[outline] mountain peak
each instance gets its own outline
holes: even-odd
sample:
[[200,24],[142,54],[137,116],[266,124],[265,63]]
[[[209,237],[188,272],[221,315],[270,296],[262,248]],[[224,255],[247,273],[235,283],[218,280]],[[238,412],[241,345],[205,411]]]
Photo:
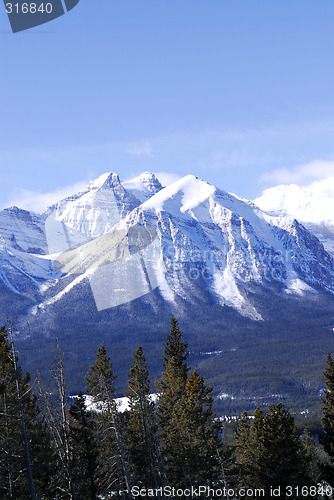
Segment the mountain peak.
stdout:
[[281,216],[286,215],[292,216],[303,222],[319,223],[327,221],[333,222],[334,204],[334,176],[324,180],[316,181],[307,186],[299,186],[295,184],[282,184],[265,190],[261,196],[253,200],[256,205],[266,212]]
[[193,208],[205,200],[216,191],[215,187],[200,179],[193,175],[189,174],[167,186],[145,203],[145,208],[154,208],[158,210],[161,210],[166,202],[170,203],[171,200],[176,198],[179,194],[180,198],[180,211],[183,212]]
[[154,173],[148,172],[143,172],[138,176],[122,183],[126,190],[132,194],[142,202],[146,201],[148,199],[153,195],[160,191],[163,187],[158,179]]
[[87,190],[95,190],[114,187],[120,185],[120,180],[118,174],[117,174],[113,172],[108,172],[101,175],[97,178],[89,183]]
[[329,178],[315,181],[307,186],[299,186],[295,184],[280,185],[265,190],[260,197],[253,201],[262,210],[269,214],[281,217],[286,216],[293,217],[302,222],[304,226],[320,239],[326,250],[334,255],[334,175]]

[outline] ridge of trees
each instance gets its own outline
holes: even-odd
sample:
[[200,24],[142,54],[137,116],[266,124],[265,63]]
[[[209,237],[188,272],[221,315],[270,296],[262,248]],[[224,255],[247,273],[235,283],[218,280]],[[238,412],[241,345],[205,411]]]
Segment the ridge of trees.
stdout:
[[281,403],[270,406],[268,413],[258,408],[251,418],[245,411],[239,420],[233,446],[224,445],[222,422],[213,414],[211,390],[197,371],[188,366],[188,344],[182,340],[182,333],[176,319],[172,317],[162,357],[162,375],[156,386],[158,392],[156,402],[152,401],[147,363],[141,345],[135,352],[129,374],[127,395],[129,406],[123,413],[119,411],[114,387],[115,377],[111,360],[104,346],[99,347],[94,364],[87,369],[85,392],[93,404],[89,406],[87,398],[81,391],[70,401],[64,354],[57,338],[50,362],[53,386],[48,385],[40,374],[32,387],[29,374],[23,376],[19,366],[13,338],[13,326],[9,324],[0,329],[0,499],[91,500],[114,498],[134,498],[133,488],[158,491],[161,498],[167,498],[165,487],[183,490],[206,486],[217,491],[224,488],[251,492],[258,488],[265,490],[265,498],[271,498],[270,489],[275,488],[294,488],[293,495],[282,494],[284,498],[325,498],[319,494],[299,495],[298,488],[310,488],[316,485],[334,486],[334,365],[330,352],[326,358],[325,387],[322,395],[323,412],[321,444],[317,443],[307,429],[299,436],[293,418]]

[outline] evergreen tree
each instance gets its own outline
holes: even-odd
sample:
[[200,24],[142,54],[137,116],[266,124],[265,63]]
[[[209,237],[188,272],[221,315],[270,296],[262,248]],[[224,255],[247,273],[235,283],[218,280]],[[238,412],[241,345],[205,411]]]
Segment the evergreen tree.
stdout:
[[242,417],[239,421],[235,440],[236,462],[237,466],[240,470],[241,479],[239,485],[241,487],[246,486],[250,486],[253,480],[254,466],[254,456],[253,449],[251,445],[251,427],[247,412],[243,412]]
[[284,492],[286,486],[304,486],[306,478],[305,475],[302,447],[293,418],[285,409],[282,403],[276,406],[272,404],[269,408],[269,414],[265,416],[263,428],[263,451],[260,455],[260,459],[262,464],[260,474],[262,482],[262,487],[269,491],[270,487],[276,488],[280,486]]
[[86,410],[85,398],[80,390],[78,396],[74,398],[74,402],[69,409],[69,417],[70,419],[69,426],[73,465],[72,470],[75,497],[79,500],[96,500],[97,491],[95,481],[96,460],[97,456],[97,449],[94,437],[94,421],[90,412]]
[[132,463],[134,468],[134,480],[135,484],[143,484],[146,488],[162,486],[162,474],[159,459],[158,448],[156,438],[156,429],[154,403],[150,400],[150,385],[148,376],[147,363],[140,345],[134,355],[132,368],[130,368],[127,396],[129,399],[129,415],[127,425],[127,443],[131,456]]
[[10,499],[21,500],[29,498],[34,499],[37,493],[41,498],[49,493],[49,485],[51,474],[51,460],[52,456],[48,434],[39,413],[36,402],[36,398],[31,392],[29,373],[23,378],[13,346],[8,340],[8,330],[3,326],[0,330],[0,495],[2,499]]
[[254,417],[253,422],[251,428],[251,440],[250,444],[252,452],[253,467],[252,474],[252,478],[251,482],[253,487],[262,487],[262,477],[261,479],[262,463],[263,457],[265,456],[264,443],[264,425],[266,416],[261,409],[257,407],[254,413]]
[[254,487],[252,488],[262,487],[262,482],[259,476],[262,466],[262,459],[264,454],[263,445],[263,437],[264,415],[260,408],[256,408],[254,415],[254,419],[251,425],[247,412],[244,412],[239,422],[236,437],[236,443],[235,447],[236,455],[236,465],[239,469],[239,487]]
[[69,418],[68,414],[69,406],[69,390],[65,372],[65,354],[60,345],[57,337],[50,361],[50,373],[53,383],[53,387],[51,387],[45,382],[40,373],[38,373],[38,379],[39,394],[42,405],[42,410],[49,429],[51,434],[53,447],[57,458],[57,464],[53,476],[53,484],[59,498],[77,500],[75,496],[72,472],[73,457],[69,434]]
[[180,419],[180,407],[182,399],[185,394],[187,380],[188,368],[186,362],[188,356],[187,347],[187,343],[181,341],[182,334],[180,330],[176,319],[172,316],[171,320],[170,331],[167,335],[165,345],[163,357],[163,367],[162,380],[156,384],[159,392],[158,405],[158,422],[161,438],[162,453],[164,457],[168,480],[174,485],[182,485],[186,477],[181,448]]
[[322,425],[323,431],[322,441],[325,450],[329,457],[329,462],[325,467],[324,473],[326,478],[333,487],[334,485],[334,363],[330,352],[328,352],[326,360],[326,368],[324,372],[325,382],[325,388],[322,395],[323,411]]
[[183,469],[185,484],[191,486],[211,484],[215,477],[218,465],[217,458],[217,449],[219,445],[218,432],[220,427],[220,423],[215,421],[215,417],[212,410],[212,404],[213,400],[211,396],[212,389],[206,386],[202,377],[194,370],[187,381],[185,388],[185,392],[181,399],[179,409],[178,416],[180,432],[180,442],[179,451],[182,456]]
[[247,422],[245,413],[239,424],[236,442],[236,452],[237,458],[236,462],[240,469],[240,479],[239,486],[245,486],[255,488],[263,488],[266,492],[266,498],[270,498],[270,488],[276,488],[281,487],[283,498],[286,486],[303,486],[308,485],[308,476],[307,469],[309,464],[307,455],[297,434],[297,430],[292,416],[285,409],[281,402],[278,406],[270,405],[269,414],[264,414],[260,409],[256,410],[251,427]]
[[104,346],[101,346],[98,350],[95,364],[90,367],[86,376],[87,387],[88,393],[92,396],[98,411],[96,418],[97,422],[96,437],[100,447],[100,452],[98,458],[98,474],[101,491],[102,496],[112,495],[112,491],[124,491],[124,496],[131,498],[131,483],[129,466],[127,462],[124,449],[123,438],[121,434],[121,424],[118,412],[115,398],[114,381],[116,377],[114,376],[110,359]]
[[309,429],[305,428],[301,438],[302,451],[303,469],[305,472],[305,484],[307,487],[306,477],[310,486],[317,484],[321,481],[321,463],[315,441],[310,434]]

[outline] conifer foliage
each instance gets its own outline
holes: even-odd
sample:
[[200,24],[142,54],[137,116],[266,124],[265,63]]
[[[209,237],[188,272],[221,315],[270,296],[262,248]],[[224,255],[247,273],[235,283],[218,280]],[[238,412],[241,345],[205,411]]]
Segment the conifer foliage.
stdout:
[[309,478],[307,476],[308,457],[305,453],[292,416],[287,412],[282,403],[276,405],[270,405],[268,414],[264,414],[259,408],[256,410],[252,425],[248,420],[247,413],[244,413],[242,418],[239,422],[236,439],[236,463],[240,471],[239,486],[245,487],[262,488],[269,494],[270,488],[276,488],[281,487],[285,492],[285,487],[307,486]]
[[187,376],[189,369],[186,362],[188,355],[186,342],[181,342],[182,334],[180,330],[176,319],[171,317],[170,332],[166,334],[166,339],[163,357],[163,368],[162,379],[157,385],[159,393],[158,404],[158,422],[162,445],[162,451],[164,458],[168,479],[173,484],[182,485],[185,479],[185,471],[184,456],[181,449],[181,403],[185,393],[187,380]]
[[88,393],[92,396],[98,411],[96,415],[97,426],[96,433],[96,439],[99,443],[100,447],[100,451],[98,459],[98,468],[99,484],[102,495],[109,495],[110,491],[127,492],[131,490],[130,472],[124,448],[124,439],[121,433],[121,418],[118,412],[115,397],[114,381],[116,377],[114,376],[111,361],[104,346],[101,346],[98,350],[95,364],[90,367],[87,373],[86,380]]
[[185,483],[189,486],[212,484],[215,477],[214,473],[216,466],[217,450],[219,446],[218,434],[220,423],[215,421],[215,417],[212,411],[212,406],[213,400],[211,396],[212,389],[206,386],[202,377],[194,370],[187,381],[185,388],[185,392],[181,399],[179,412],[181,453],[183,457],[183,470],[185,478]]
[[[270,488],[281,488],[283,499],[285,486],[294,487],[313,485],[324,480],[333,485],[334,437],[334,365],[329,353],[325,373],[326,387],[323,393],[323,442],[330,461],[324,473],[320,466],[316,443],[307,430],[299,437],[293,418],[281,404],[270,406],[266,413],[258,407],[251,419],[245,411],[239,421],[234,446],[226,450],[218,437],[221,424],[212,411],[212,392],[196,369],[191,371],[188,366],[188,347],[182,336],[177,320],[172,317],[163,352],[163,370],[156,397],[152,397],[146,360],[141,345],[135,352],[129,374],[127,394],[129,407],[123,414],[119,411],[114,385],[115,379],[112,363],[105,347],[99,347],[95,362],[88,370],[86,378],[88,397],[79,391],[77,396],[72,398],[66,378],[65,356],[57,340],[51,367],[53,388],[39,381],[39,400],[32,393],[28,375],[23,378],[13,344],[5,327],[0,329],[0,498],[6,500],[90,500],[118,498],[131,499],[138,495],[138,486],[144,492],[139,495],[145,499],[156,495],[166,500],[164,486],[186,489],[208,486],[212,491],[225,487],[260,488],[266,491],[265,498],[270,498]],[[158,489],[159,495],[149,493]]]
[[326,360],[326,367],[324,372],[325,382],[325,388],[322,395],[323,409],[323,416],[322,420],[323,434],[322,440],[325,450],[329,457],[329,462],[325,469],[325,475],[327,480],[334,486],[334,364],[331,353],[328,352]]
[[96,500],[97,496],[96,476],[97,444],[95,438],[95,421],[92,414],[87,410],[85,397],[80,390],[69,410],[69,432],[73,463],[72,468],[72,473],[74,488],[74,492],[75,498],[82,500]]
[[163,485],[161,464],[156,435],[156,429],[155,408],[150,396],[150,386],[146,360],[141,346],[139,346],[133,358],[133,364],[129,374],[128,390],[127,395],[129,399],[129,410],[126,430],[127,436],[127,446],[129,450],[134,471],[134,484],[143,484],[147,488],[150,486],[159,487]]
[[205,386],[203,378],[194,370],[188,379],[188,371],[187,360],[188,356],[187,343],[182,341],[182,335],[176,319],[172,316],[170,330],[167,335],[163,357],[163,370],[161,382],[157,384],[159,392],[158,405],[158,423],[161,435],[162,448],[168,480],[172,484],[187,487],[197,484],[204,484],[211,479],[216,465],[215,460],[218,443],[218,429],[212,410],[211,388]]
[[36,398],[32,393],[29,373],[23,378],[21,370],[17,364],[18,360],[13,348],[13,343],[8,340],[8,328],[2,327],[0,331],[0,498],[5,499],[13,499],[17,500],[29,498],[34,499],[43,492],[49,491],[50,469],[52,465],[50,459],[52,455],[47,433],[36,404]]
[[49,429],[56,459],[56,465],[52,479],[53,486],[57,494],[62,498],[68,498],[71,500],[76,500],[72,471],[73,465],[72,449],[70,444],[69,427],[69,386],[66,375],[65,362],[65,354],[57,337],[54,347],[52,349],[52,356],[50,359],[50,375],[52,382],[51,386],[47,383],[39,373],[38,378],[39,395],[45,419]]
[[252,442],[253,433],[251,436],[251,426],[249,417],[247,412],[243,412],[241,419],[239,421],[235,441],[235,446],[237,458],[236,463],[240,471],[240,476],[239,486],[247,486],[256,482],[255,477],[256,464],[255,455],[255,447],[252,446]]

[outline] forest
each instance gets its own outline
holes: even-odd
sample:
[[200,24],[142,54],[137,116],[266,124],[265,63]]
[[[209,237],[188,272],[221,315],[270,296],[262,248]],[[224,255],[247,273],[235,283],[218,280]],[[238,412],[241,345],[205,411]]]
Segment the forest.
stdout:
[[94,364],[89,367],[77,396],[70,398],[64,351],[57,338],[49,363],[50,378],[38,373],[34,381],[21,370],[14,340],[15,329],[11,322],[0,328],[0,498],[19,500],[89,500],[119,498],[255,498],[333,498],[334,486],[334,363],[329,352],[324,363],[325,388],[322,394],[322,411],[321,432],[312,435],[308,429],[298,430],[294,419],[281,402],[266,409],[257,408],[252,415],[242,412],[235,429],[214,414],[212,391],[198,371],[190,369],[188,345],[184,340],[177,320],[172,316],[162,355],[162,372],[160,380],[155,381],[157,397],[152,399],[146,359],[141,345],[137,348],[129,371],[127,392],[128,408],[120,412],[115,389],[115,378],[112,362],[105,347],[99,346]]

